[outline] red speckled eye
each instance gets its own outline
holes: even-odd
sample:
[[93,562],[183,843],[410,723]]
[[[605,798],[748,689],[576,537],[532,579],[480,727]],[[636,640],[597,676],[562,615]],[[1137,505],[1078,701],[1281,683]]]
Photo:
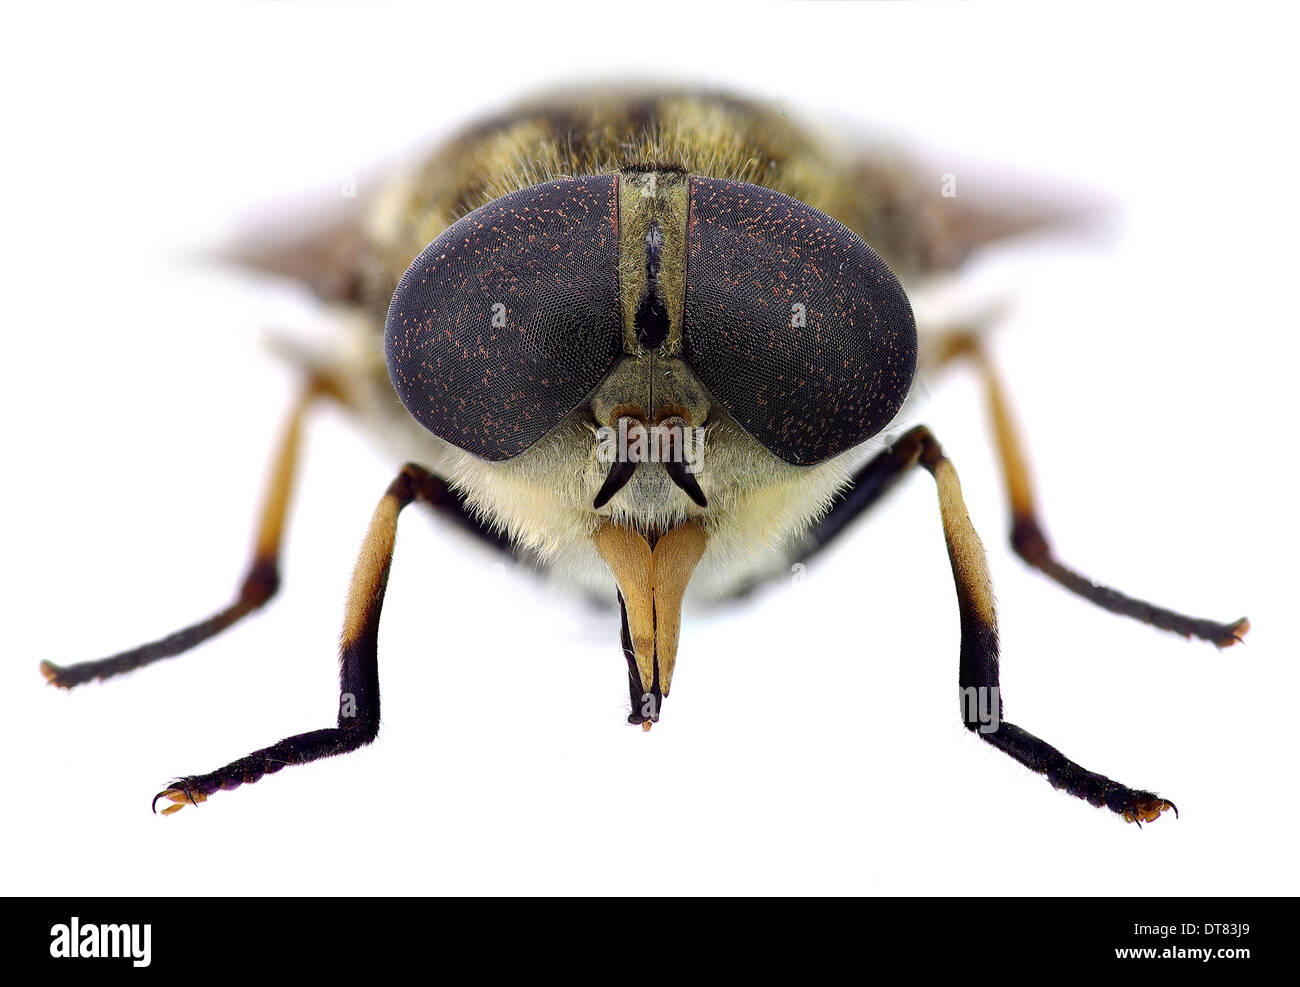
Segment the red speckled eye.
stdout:
[[621,350],[617,270],[619,253],[616,175],[558,180],[511,193],[474,211],[441,233],[411,264],[393,296],[386,321],[386,360],[393,386],[408,411],[432,433],[475,455],[490,460],[506,460],[529,448],[579,406],[612,367]]
[[847,227],[785,194],[739,182],[693,176],[691,186],[683,353],[704,385],[741,426],[781,459],[796,465],[815,464],[848,449],[877,433],[892,419],[904,401],[915,373],[917,338],[911,306],[895,275],[873,250]]

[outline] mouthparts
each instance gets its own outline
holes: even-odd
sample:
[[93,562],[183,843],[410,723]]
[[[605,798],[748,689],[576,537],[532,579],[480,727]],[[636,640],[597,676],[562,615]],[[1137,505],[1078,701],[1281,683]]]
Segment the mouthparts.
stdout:
[[593,535],[595,546],[618,584],[623,621],[623,645],[628,661],[632,711],[628,721],[644,725],[658,721],[661,701],[669,694],[679,640],[681,609],[685,591],[707,545],[707,535],[696,521],[688,521],[661,534],[652,546],[641,533],[611,522],[604,523]]

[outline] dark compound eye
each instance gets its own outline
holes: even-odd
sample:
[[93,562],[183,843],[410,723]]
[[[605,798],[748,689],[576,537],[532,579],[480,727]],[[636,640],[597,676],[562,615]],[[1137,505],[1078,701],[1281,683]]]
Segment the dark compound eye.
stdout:
[[412,262],[392,298],[386,322],[386,359],[392,383],[406,409],[431,432],[469,452],[489,460],[505,460],[525,451],[575,409],[608,373],[622,350],[617,276],[619,253],[616,175],[559,180],[512,193],[479,208],[447,229]]
[[867,244],[841,223],[784,194],[738,182],[691,177],[683,354],[705,386],[747,432],[780,458],[795,465],[812,465],[846,450],[877,433],[893,418],[905,399],[915,371],[917,339],[911,305],[891,270]]

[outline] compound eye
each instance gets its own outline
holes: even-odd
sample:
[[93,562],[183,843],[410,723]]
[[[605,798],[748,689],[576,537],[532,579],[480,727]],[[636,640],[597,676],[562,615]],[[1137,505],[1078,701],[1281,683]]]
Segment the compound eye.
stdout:
[[917,338],[911,306],[896,277],[875,252],[847,227],[793,198],[759,186],[693,176],[691,186],[683,354],[703,384],[742,427],[778,457],[794,465],[813,465],[855,446],[880,431],[900,409],[915,373]]
[[444,231],[411,263],[392,298],[385,328],[386,361],[393,386],[407,410],[433,434],[481,458],[500,462],[524,452],[577,408],[608,373],[622,350],[617,276],[619,249],[616,175],[559,180],[517,191],[480,207]]

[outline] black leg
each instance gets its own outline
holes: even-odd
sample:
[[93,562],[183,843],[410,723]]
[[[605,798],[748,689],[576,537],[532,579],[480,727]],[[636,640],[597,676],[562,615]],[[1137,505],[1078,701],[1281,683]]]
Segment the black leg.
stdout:
[[445,482],[417,465],[407,464],[391,484],[376,509],[365,538],[349,589],[341,645],[340,699],[336,726],[289,737],[207,774],[179,777],[153,800],[165,799],[174,803],[163,810],[167,814],[202,801],[215,792],[254,782],[289,765],[301,764],[352,751],[373,741],[379,728],[380,708],[377,655],[378,626],[395,542],[397,521],[401,510],[416,499],[436,507],[445,507],[454,497]]

